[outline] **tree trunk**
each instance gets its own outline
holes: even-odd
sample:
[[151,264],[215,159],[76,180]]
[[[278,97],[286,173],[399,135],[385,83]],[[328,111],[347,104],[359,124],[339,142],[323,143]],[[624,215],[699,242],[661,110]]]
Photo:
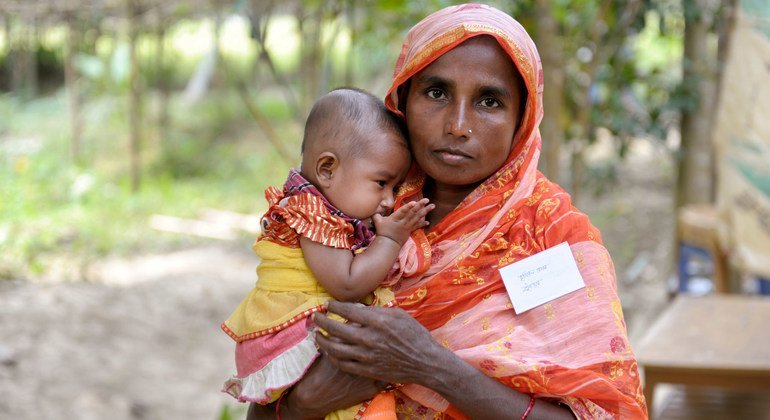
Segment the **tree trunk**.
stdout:
[[167,143],[169,130],[169,107],[170,89],[167,70],[165,62],[165,54],[166,32],[162,16],[159,20],[156,36],[157,45],[156,46],[156,63],[157,87],[159,92],[158,115],[158,141],[163,149]]
[[5,13],[2,13],[2,18],[0,22],[2,25],[0,28],[0,35],[4,41],[5,51],[0,51],[0,55],[7,57],[8,53],[10,50],[11,18],[9,14]]
[[36,68],[35,52],[33,48],[34,44],[34,24],[23,18],[17,19],[15,23],[17,27],[16,31],[10,30],[10,36],[9,40],[10,48],[9,58],[11,75],[10,80],[10,90],[23,100],[28,100],[35,96]]
[[258,64],[265,64],[275,84],[281,87],[281,91],[284,96],[292,114],[302,118],[303,114],[299,99],[297,97],[291,84],[285,74],[279,72],[267,48],[267,35],[271,17],[274,9],[274,1],[267,2],[252,0],[252,38],[256,42],[258,50],[257,57],[255,57],[255,70],[254,72],[255,80],[259,81],[258,74],[256,70]]
[[78,22],[68,19],[68,26],[67,48],[65,52],[64,68],[65,78],[65,83],[67,92],[70,118],[71,148],[72,159],[75,164],[81,163],[81,148],[82,126],[79,83],[77,73],[74,66],[74,57],[78,50],[78,42],[80,38]]
[[[578,108],[575,119],[578,129],[576,137],[572,141],[571,170],[572,183],[570,192],[574,203],[578,203],[582,193],[582,188],[585,182],[585,159],[584,155],[589,144],[594,128],[591,121],[592,104],[590,98],[590,90],[595,79],[596,71],[601,60],[600,49],[609,47],[600,45],[601,35],[598,24],[591,33],[591,42],[594,46],[590,60],[585,64],[584,71],[587,76],[583,94],[578,96]],[[597,13],[596,22],[604,22],[606,17],[611,11],[611,2],[605,2]]]
[[565,79],[562,49],[557,24],[552,13],[551,6],[547,0],[537,0],[535,6],[535,13],[537,21],[537,45],[542,53],[541,57],[544,73],[544,107],[546,111],[541,128],[543,154],[545,159],[541,159],[541,168],[548,177],[555,182],[560,182],[560,158],[561,146],[564,141],[564,133],[560,123],[561,119]]
[[684,0],[685,26],[683,68],[683,83],[688,83],[694,104],[693,108],[684,110],[681,123],[681,143],[679,157],[676,204],[677,208],[689,204],[711,203],[714,197],[713,182],[714,159],[711,138],[714,104],[717,94],[715,52],[709,48],[708,39],[710,24],[714,12],[708,9],[707,0]]
[[305,5],[301,5],[298,9],[297,18],[299,23],[298,27],[301,35],[301,45],[300,47],[302,60],[301,79],[304,83],[304,88],[301,97],[302,115],[306,114],[315,98],[320,94],[320,82],[319,77],[321,73],[320,69],[322,56],[321,49],[321,40],[324,17],[322,8],[324,7],[322,4],[317,6],[310,6],[312,10],[309,17],[305,14],[308,13]]
[[[716,92],[715,98],[712,110],[712,130],[714,128],[717,117],[717,111],[721,102],[722,87],[724,80],[724,70],[729,52],[731,41],[730,41],[734,28],[739,0],[724,0],[719,14],[718,29],[718,39],[715,88]],[[716,200],[718,185],[718,160],[716,144],[714,146],[713,157],[714,166],[712,172],[713,197]]]
[[136,192],[139,190],[141,182],[141,161],[140,157],[141,149],[141,94],[139,84],[139,71],[136,50],[137,39],[138,35],[137,8],[136,0],[127,0],[130,61],[129,92],[128,108],[129,120],[129,132],[130,148],[131,170],[131,181],[132,191]]
[[[5,57],[6,64],[11,63],[12,58],[11,54],[12,50],[11,45],[11,16],[6,13],[2,13],[2,18],[0,30],[0,35],[4,41],[4,51],[0,51],[0,56]],[[10,90],[11,89],[10,74],[4,79],[0,79],[0,87],[6,87]]]
[[348,29],[350,33],[350,40],[349,49],[346,58],[344,80],[345,86],[355,86],[354,74],[355,75],[354,69],[356,45],[358,40],[357,15],[356,16],[357,9],[355,0],[347,0],[345,3]]
[[28,48],[29,53],[28,56],[26,78],[25,85],[27,86],[28,96],[31,99],[36,97],[39,91],[38,76],[38,70],[37,53],[40,37],[40,29],[37,17],[33,17],[32,23],[29,27],[29,32],[27,36]]

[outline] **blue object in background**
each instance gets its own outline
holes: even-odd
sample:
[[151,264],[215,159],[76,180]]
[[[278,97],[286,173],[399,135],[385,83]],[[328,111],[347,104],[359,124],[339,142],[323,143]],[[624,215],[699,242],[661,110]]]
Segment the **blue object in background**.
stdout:
[[759,294],[766,295],[770,295],[770,279],[765,279],[759,278],[757,280],[759,284]]
[[714,273],[714,268],[713,257],[708,251],[704,249],[685,242],[680,242],[678,269],[678,275],[679,279],[678,288],[678,293],[686,293],[702,295],[709,293],[714,290],[714,285],[713,281]]
[[[714,289],[714,267],[713,256],[705,249],[686,242],[680,242],[678,268],[678,292],[681,293],[700,295],[711,293]],[[770,295],[770,279],[758,277],[750,277],[752,282],[748,287],[744,282],[744,287],[747,287],[749,293],[754,293],[762,295]]]

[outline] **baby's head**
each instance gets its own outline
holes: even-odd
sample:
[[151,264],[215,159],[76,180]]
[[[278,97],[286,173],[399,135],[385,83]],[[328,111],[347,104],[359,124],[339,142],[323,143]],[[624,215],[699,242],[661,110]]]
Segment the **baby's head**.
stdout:
[[367,92],[351,88],[340,88],[321,97],[314,105],[307,119],[302,147],[301,174],[315,185],[333,205],[350,217],[366,220],[375,214],[388,214],[393,208],[395,190],[405,177],[411,162],[410,154],[405,137],[405,129],[401,120],[386,108],[382,101]]

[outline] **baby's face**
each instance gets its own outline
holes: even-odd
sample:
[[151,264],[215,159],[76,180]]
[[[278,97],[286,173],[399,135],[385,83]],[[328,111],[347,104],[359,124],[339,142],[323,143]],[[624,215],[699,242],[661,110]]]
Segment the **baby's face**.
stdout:
[[368,152],[362,156],[348,158],[341,160],[339,168],[332,178],[332,185],[323,192],[332,204],[348,216],[366,221],[375,214],[387,215],[392,211],[397,187],[405,177],[410,165],[410,153],[403,138],[392,130],[377,129],[368,133],[368,139],[362,140],[370,144]]

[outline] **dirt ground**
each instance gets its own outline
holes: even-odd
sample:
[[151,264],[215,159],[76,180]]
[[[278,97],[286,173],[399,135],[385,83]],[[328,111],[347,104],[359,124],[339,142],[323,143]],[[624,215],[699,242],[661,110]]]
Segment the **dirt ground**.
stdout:
[[[256,259],[249,251],[249,239],[159,255],[146,255],[128,259],[110,259],[93,264],[86,273],[87,280],[39,279],[0,282],[0,419],[217,419],[227,406],[239,418],[243,417],[243,407],[233,403],[230,397],[219,392],[221,383],[232,370],[232,342],[218,327],[253,284]],[[619,185],[602,198],[585,197],[578,205],[599,226],[617,267],[619,289],[633,345],[664,303],[672,245],[671,178],[666,152],[641,143],[620,170]]]

